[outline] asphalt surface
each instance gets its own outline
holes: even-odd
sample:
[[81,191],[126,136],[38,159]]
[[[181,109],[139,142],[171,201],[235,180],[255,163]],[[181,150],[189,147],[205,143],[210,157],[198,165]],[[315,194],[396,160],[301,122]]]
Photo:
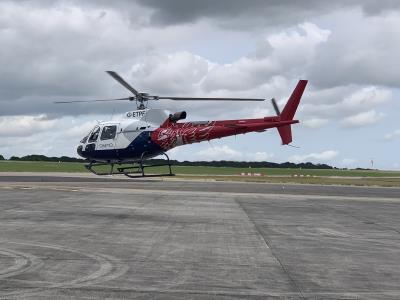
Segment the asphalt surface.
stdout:
[[89,175],[83,176],[71,176],[54,175],[52,176],[38,173],[17,175],[14,172],[9,175],[0,173],[0,182],[40,183],[44,184],[48,183],[57,184],[61,186],[65,184],[77,186],[124,188],[152,190],[151,189],[174,191],[203,191],[216,192],[278,194],[311,195],[342,196],[371,197],[377,197],[400,198],[400,188],[379,187],[375,187],[332,185],[281,184],[248,182],[221,182],[215,181],[173,180],[175,177],[157,178],[146,178],[130,179],[123,176],[113,176],[115,177]]
[[10,299],[96,299],[100,298],[117,299],[383,299],[400,299],[400,189],[231,183],[146,180],[148,181],[84,178],[35,176],[0,176],[0,298]]

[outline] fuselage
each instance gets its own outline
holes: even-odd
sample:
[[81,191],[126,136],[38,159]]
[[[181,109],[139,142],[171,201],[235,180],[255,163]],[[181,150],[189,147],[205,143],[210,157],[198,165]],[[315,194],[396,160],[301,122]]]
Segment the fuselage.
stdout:
[[299,104],[302,95],[307,84],[307,80],[299,80],[281,113],[275,104],[276,116],[253,119],[225,120],[192,122],[180,121],[186,118],[186,112],[181,112],[170,115],[165,110],[155,109],[146,109],[127,112],[122,120],[118,122],[101,122],[92,129],[86,137],[81,140],[77,150],[78,154],[92,162],[100,162],[113,163],[132,162],[157,156],[177,146],[194,143],[240,134],[252,132],[262,132],[270,128],[277,128],[283,145],[287,145],[292,142],[291,124],[300,122],[293,119]]
[[150,110],[140,110],[127,112],[120,121],[115,121],[101,122],[97,125],[81,140],[77,150],[79,155],[92,161],[116,162],[133,161],[140,159],[142,156],[147,158],[156,156],[163,153],[163,149],[151,140],[151,133],[155,131],[168,116],[164,110],[152,109]]
[[285,121],[281,121],[279,117],[268,117],[257,119],[249,119],[214,121],[182,122],[174,120],[164,110],[154,109],[127,112],[123,120],[116,122],[101,122],[92,129],[86,137],[81,140],[77,150],[79,155],[92,161],[116,163],[121,162],[130,162],[157,156],[175,147],[182,145],[196,143],[223,137],[251,132],[262,132],[269,128],[283,126],[299,122],[295,120]]

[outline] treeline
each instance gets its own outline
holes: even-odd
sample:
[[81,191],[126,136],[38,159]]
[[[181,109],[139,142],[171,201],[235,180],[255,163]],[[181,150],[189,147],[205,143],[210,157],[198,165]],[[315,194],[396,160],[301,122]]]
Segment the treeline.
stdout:
[[55,162],[86,162],[86,160],[84,159],[77,158],[65,156],[57,157],[48,157],[44,155],[29,155],[20,157],[14,156],[10,157],[9,161],[36,161]]
[[[333,167],[326,164],[314,164],[310,162],[302,163],[297,163],[299,164],[289,162],[281,163],[268,162],[264,161],[265,162],[229,161],[222,160],[220,161],[183,161],[171,160],[171,165],[182,166],[200,166],[223,167],[254,168],[291,168],[314,169],[333,169]],[[44,155],[28,155],[20,157],[14,156],[10,157],[9,161],[34,161],[57,162],[88,162],[87,160],[79,158],[65,156],[57,157],[48,157]],[[156,164],[166,162],[162,159],[153,159],[149,161]],[[4,160],[4,156],[0,155],[0,160]]]
[[[302,163],[297,163],[299,164],[289,162],[281,163],[276,163],[264,161],[249,162],[245,161],[227,161],[223,160],[219,161],[182,161],[182,162],[175,160],[171,160],[171,165],[190,166],[200,166],[223,167],[227,167],[250,168],[248,167],[255,168],[291,168],[314,169],[333,169],[333,167],[326,164],[314,164],[310,162]],[[165,160],[159,159],[152,159],[151,161],[155,163],[161,162]]]

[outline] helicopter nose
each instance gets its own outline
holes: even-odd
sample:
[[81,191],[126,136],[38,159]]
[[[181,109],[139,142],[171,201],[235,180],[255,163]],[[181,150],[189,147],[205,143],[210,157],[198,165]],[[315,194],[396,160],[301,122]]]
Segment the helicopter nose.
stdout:
[[88,157],[85,155],[84,154],[82,145],[79,145],[77,148],[77,152],[79,156],[86,158]]

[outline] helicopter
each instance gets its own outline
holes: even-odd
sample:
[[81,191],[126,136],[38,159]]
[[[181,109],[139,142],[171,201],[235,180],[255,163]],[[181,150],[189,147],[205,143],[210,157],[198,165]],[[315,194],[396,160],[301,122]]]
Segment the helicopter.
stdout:
[[[223,98],[158,96],[139,92],[130,85],[116,71],[105,71],[134,95],[128,97],[111,99],[64,101],[56,101],[57,104],[113,101],[133,101],[138,109],[126,112],[121,120],[115,121],[99,122],[80,142],[77,148],[77,153],[90,162],[84,166],[95,175],[105,175],[122,174],[131,178],[157,176],[173,176],[170,160],[166,152],[175,147],[224,137],[252,132],[263,132],[271,128],[277,128],[283,145],[289,145],[292,141],[291,125],[299,122],[294,116],[308,81],[300,79],[281,112],[274,98],[271,99],[276,115],[253,119],[245,119],[183,122],[187,115],[185,111],[176,112],[171,114],[161,109],[148,109],[148,101],[172,100],[177,101],[266,101],[262,98]],[[161,174],[146,174],[144,169],[157,166],[168,166],[168,172]],[[150,159],[164,154],[166,158],[163,163],[150,163]],[[110,166],[109,171],[103,172],[95,169],[102,166]],[[118,165],[115,171],[114,165]]]

